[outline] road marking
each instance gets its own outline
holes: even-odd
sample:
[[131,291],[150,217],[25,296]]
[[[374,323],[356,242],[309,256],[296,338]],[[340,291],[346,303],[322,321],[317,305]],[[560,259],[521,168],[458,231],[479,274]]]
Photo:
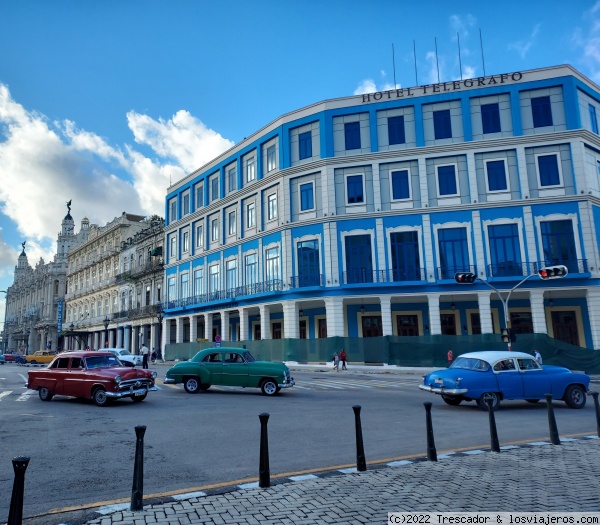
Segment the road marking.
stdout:
[[34,392],[32,391],[27,391],[20,395],[17,399],[17,401],[27,401],[29,398]]
[[341,389],[345,388],[344,387],[331,385],[322,383],[317,383],[308,381],[304,381],[305,384],[310,384],[328,388]]
[[13,392],[11,391],[2,391],[4,392],[0,392],[0,400],[4,397],[5,397],[11,394]]

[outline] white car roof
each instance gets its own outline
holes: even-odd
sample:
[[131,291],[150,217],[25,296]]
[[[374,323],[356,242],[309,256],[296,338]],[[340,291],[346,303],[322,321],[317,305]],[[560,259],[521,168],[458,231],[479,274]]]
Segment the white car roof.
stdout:
[[498,361],[503,359],[514,358],[529,358],[533,359],[532,355],[527,353],[514,351],[476,351],[478,352],[473,352],[462,354],[459,357],[481,359],[490,363],[494,363]]

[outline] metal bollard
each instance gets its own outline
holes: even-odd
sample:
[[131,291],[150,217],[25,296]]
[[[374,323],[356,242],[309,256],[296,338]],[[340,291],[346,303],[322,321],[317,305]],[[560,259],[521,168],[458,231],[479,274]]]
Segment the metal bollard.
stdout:
[[360,416],[361,406],[357,405],[352,407],[355,417],[356,448],[357,452],[357,471],[366,471],[367,469],[363,441],[361,423]]
[[259,468],[259,487],[264,488],[270,487],[270,470],[269,461],[268,440],[267,425],[270,415],[267,413],[261,413],[259,416],[261,427],[260,453]]
[[431,416],[431,412],[432,402],[424,402],[426,413],[427,440],[427,461],[437,461],[437,454],[435,446]]
[[22,521],[23,511],[24,481],[25,473],[30,459],[29,457],[19,456],[12,460],[15,475],[11,500],[7,525],[21,525]]
[[548,410],[548,417],[550,437],[551,443],[554,445],[560,445],[561,443],[559,436],[552,403],[552,394],[545,394]]
[[494,409],[493,405],[494,401],[493,399],[486,399],[485,401],[488,407],[489,421],[490,431],[491,447],[491,451],[496,452],[500,452],[500,448],[497,431],[495,419]]
[[594,391],[590,391],[589,394],[593,397],[594,401],[596,417],[597,427],[597,434],[599,438],[600,436],[600,412],[599,393]]
[[146,429],[145,425],[135,426],[136,440],[136,445],[133,482],[132,489],[130,509],[132,511],[139,511],[143,510],[143,440]]

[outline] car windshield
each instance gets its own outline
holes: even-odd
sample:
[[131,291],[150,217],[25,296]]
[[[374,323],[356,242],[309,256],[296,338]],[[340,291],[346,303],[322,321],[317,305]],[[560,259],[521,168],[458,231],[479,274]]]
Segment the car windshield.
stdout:
[[463,369],[476,371],[487,372],[490,368],[490,364],[480,359],[472,358],[458,357],[452,364],[449,368]]
[[132,355],[128,350],[122,349],[124,350],[119,350],[118,354],[122,356],[125,355]]
[[256,361],[256,360],[252,354],[248,351],[247,351],[243,353],[243,356],[246,362],[248,362],[248,363]]
[[114,367],[118,367],[122,365],[116,356],[90,356],[85,358],[86,368],[88,369],[103,368]]

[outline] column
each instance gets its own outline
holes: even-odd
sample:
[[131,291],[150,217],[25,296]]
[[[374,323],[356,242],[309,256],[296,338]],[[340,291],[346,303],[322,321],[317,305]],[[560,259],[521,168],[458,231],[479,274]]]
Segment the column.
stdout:
[[166,345],[170,343],[171,337],[171,319],[165,318],[163,322],[162,337],[162,343],[161,341],[163,352],[163,359],[167,360],[164,354],[166,351]]
[[248,332],[248,310],[245,308],[239,308],[240,326],[240,340],[243,341],[250,339]]
[[270,308],[266,305],[261,305],[259,309],[260,309],[261,338],[262,339],[271,339],[270,313]]
[[429,313],[429,317],[430,331],[431,335],[441,335],[440,303],[440,298],[439,294],[427,294]]
[[229,322],[230,312],[224,310],[220,312],[221,322],[221,333],[220,333],[222,341],[231,341],[231,336],[229,328]]
[[491,308],[491,292],[478,292],[478,302],[480,319],[481,331],[482,334],[489,334],[493,333],[493,328]]
[[381,296],[380,299],[380,304],[382,323],[382,330],[383,336],[393,335],[393,327],[391,309],[391,296]]
[[180,343],[184,342],[183,339],[184,322],[182,317],[178,317],[174,320],[176,321],[176,338],[175,342]]
[[344,304],[342,298],[334,297],[325,298],[325,300],[327,323],[327,333],[328,337],[333,337],[337,336],[341,337],[345,337],[344,322]]
[[544,294],[543,290],[533,290],[529,292],[531,312],[532,316],[533,332],[536,333],[547,334],[546,314],[544,304]]
[[[123,348],[123,328],[121,327],[122,328],[117,327],[116,331],[117,339],[117,347],[119,348]],[[112,342],[112,337],[111,340]]]
[[156,337],[157,337],[156,331],[157,325],[153,322],[150,326],[150,341],[148,346],[151,352],[154,349],[158,346]]
[[213,318],[213,314],[211,313],[206,313],[205,316],[205,321],[204,338],[208,341],[212,341],[212,334]]
[[131,326],[124,326],[123,329],[123,348],[126,350],[131,351]]
[[196,315],[191,315],[190,317],[189,315],[190,331],[190,342],[195,342],[198,337],[197,334],[197,324],[198,316]]
[[286,301],[281,305],[283,306],[284,324],[284,334],[285,338],[292,338],[296,339],[299,338],[299,320],[297,304],[295,301]]
[[593,287],[588,288],[586,293],[587,307],[589,317],[592,340],[592,347],[597,350],[600,350],[600,289]]

